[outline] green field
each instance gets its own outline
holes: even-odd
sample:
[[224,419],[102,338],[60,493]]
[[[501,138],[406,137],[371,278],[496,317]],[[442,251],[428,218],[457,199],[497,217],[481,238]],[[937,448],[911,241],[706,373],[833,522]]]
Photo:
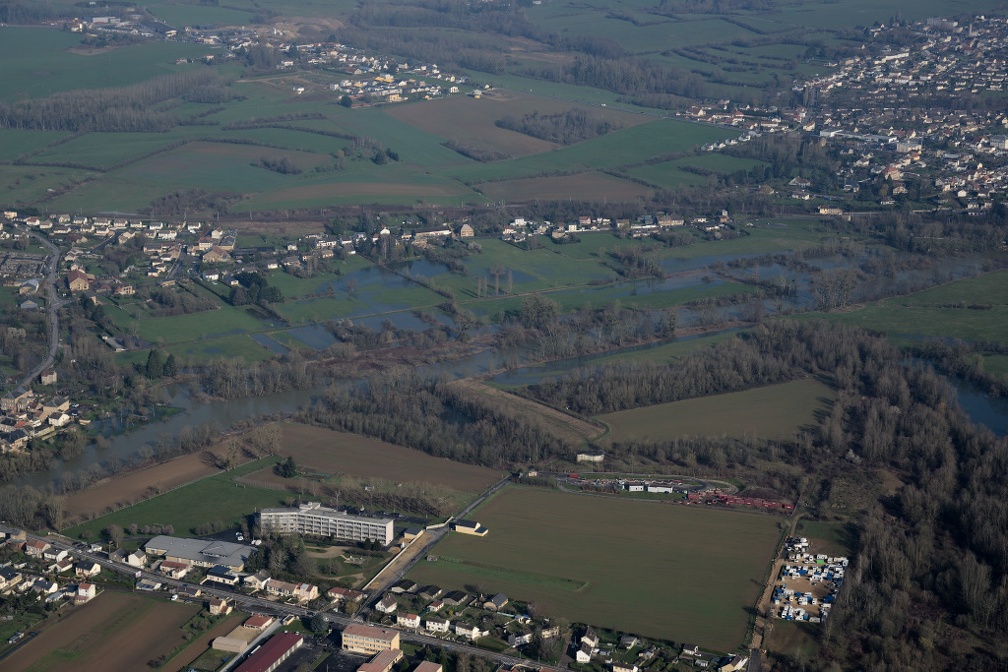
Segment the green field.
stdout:
[[246,464],[229,472],[206,478],[184,487],[65,530],[66,536],[77,537],[86,531],[93,540],[99,538],[102,530],[114,523],[124,528],[135,522],[141,526],[147,524],[173,525],[177,535],[184,536],[190,534],[196,526],[218,519],[229,525],[237,525],[239,520],[264,507],[282,506],[286,496],[283,492],[240,485],[231,480],[236,476],[244,475],[273,464],[276,460],[269,458]]
[[576,495],[538,489],[506,488],[470,516],[490,529],[483,538],[452,533],[433,550],[440,560],[416,564],[410,575],[415,581],[462,589],[468,586],[486,593],[503,591],[513,599],[534,601],[540,613],[678,642],[693,641],[715,650],[732,651],[742,643],[751,610],[778,537],[777,520],[771,516]]
[[662,441],[677,436],[720,436],[780,439],[790,439],[801,426],[815,424],[817,412],[822,412],[834,397],[834,390],[814,378],[804,378],[795,381],[743,391],[650,406],[603,415],[598,418],[612,428],[608,437],[613,441]]
[[[1008,343],[1008,271],[998,271],[967,279],[959,280],[903,297],[887,299],[840,313],[810,314],[807,319],[824,319],[887,333],[889,337],[900,343],[918,342],[921,336]],[[1000,364],[995,359],[995,368]]]

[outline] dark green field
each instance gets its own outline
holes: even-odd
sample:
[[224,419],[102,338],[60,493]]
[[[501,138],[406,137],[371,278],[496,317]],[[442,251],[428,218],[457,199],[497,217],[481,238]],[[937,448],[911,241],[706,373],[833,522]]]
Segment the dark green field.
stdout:
[[591,497],[536,489],[507,488],[470,516],[490,529],[484,538],[453,533],[434,549],[439,561],[418,563],[410,574],[412,579],[460,589],[469,586],[484,592],[502,591],[514,598],[534,601],[541,613],[679,642],[692,641],[716,650],[731,651],[741,644],[746,632],[749,609],[754,605],[778,535],[776,518],[767,515],[708,510],[703,508]]

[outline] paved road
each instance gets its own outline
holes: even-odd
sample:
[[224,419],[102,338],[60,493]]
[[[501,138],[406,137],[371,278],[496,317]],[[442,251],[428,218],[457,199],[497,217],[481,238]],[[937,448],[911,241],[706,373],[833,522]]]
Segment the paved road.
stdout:
[[46,238],[33,231],[26,230],[27,233],[36,239],[50,251],[45,282],[48,299],[47,314],[49,322],[49,346],[47,356],[30,372],[18,383],[17,388],[26,388],[46,369],[52,365],[59,346],[59,311],[65,303],[58,295],[56,287],[59,262],[61,255],[60,249]]

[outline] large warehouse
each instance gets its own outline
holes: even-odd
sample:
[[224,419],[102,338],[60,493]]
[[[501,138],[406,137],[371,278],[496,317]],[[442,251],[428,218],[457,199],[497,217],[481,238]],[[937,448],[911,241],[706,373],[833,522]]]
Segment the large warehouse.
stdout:
[[386,546],[392,543],[393,535],[393,520],[389,518],[375,518],[351,515],[346,512],[324,507],[319,502],[310,502],[295,508],[276,508],[264,509],[257,514],[257,520],[262,530],[283,533],[292,533],[357,541],[372,541],[376,540]]

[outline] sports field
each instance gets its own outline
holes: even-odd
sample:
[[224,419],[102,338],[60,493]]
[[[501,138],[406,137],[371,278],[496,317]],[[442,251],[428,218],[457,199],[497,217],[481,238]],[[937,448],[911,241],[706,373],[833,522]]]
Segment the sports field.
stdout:
[[147,661],[169,653],[186,641],[182,627],[202,606],[176,603],[141,595],[108,590],[87,604],[71,609],[60,619],[51,619],[45,628],[15,653],[0,663],[0,667],[7,671],[42,672],[68,670],[79,672],[94,672],[112,670],[148,670]]
[[741,644],[778,536],[777,519],[768,515],[577,495],[539,489],[507,487],[471,515],[490,530],[484,538],[452,533],[432,551],[440,560],[418,563],[409,575],[415,581],[462,589],[469,586],[485,593],[504,592],[511,598],[534,601],[540,613],[665,639],[696,642],[703,647],[730,652]]
[[813,378],[803,378],[791,382],[743,391],[650,406],[602,415],[599,419],[609,425],[613,431],[606,437],[613,441],[645,441],[666,440],[678,436],[703,436],[756,437],[774,439],[790,439],[799,428],[816,422],[816,413],[824,410],[835,395],[831,387]]

